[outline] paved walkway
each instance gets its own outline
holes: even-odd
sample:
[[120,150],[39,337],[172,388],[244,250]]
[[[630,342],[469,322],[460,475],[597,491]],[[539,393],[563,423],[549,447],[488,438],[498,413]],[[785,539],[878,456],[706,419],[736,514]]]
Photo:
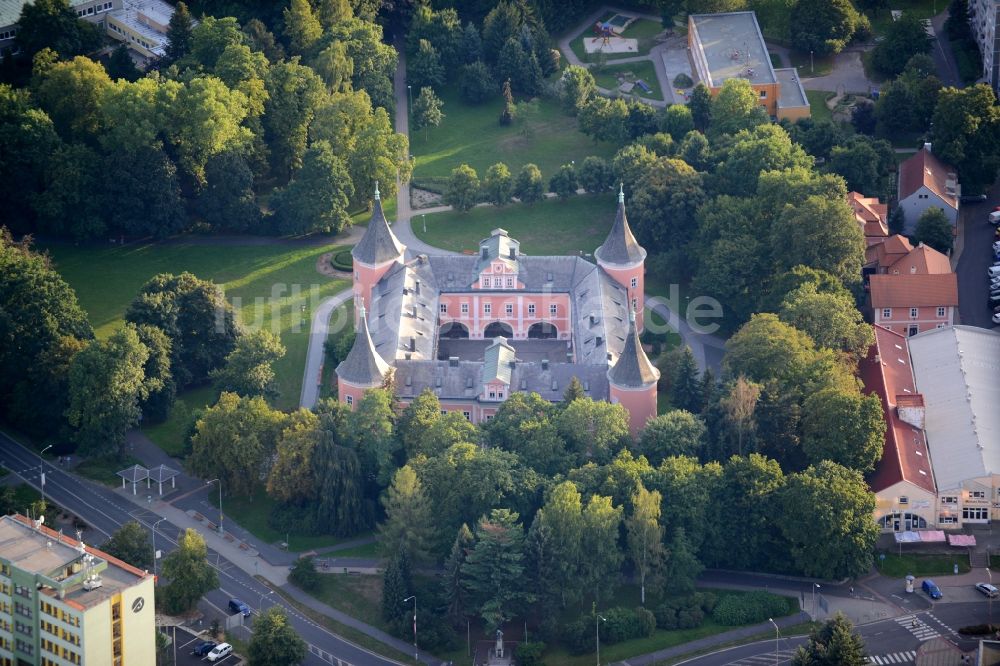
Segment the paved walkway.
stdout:
[[721,373],[721,364],[725,351],[725,340],[714,335],[696,331],[689,323],[686,316],[680,316],[680,304],[672,304],[662,297],[656,296],[650,296],[646,298],[647,306],[665,320],[680,335],[683,342],[690,347],[700,372],[704,372],[705,368],[711,368],[717,379]]
[[353,297],[353,288],[348,288],[321,302],[313,314],[310,331],[300,399],[300,406],[307,409],[312,409],[318,400],[319,390],[322,383],[322,372],[325,353],[325,344],[328,335],[331,316],[336,309]]

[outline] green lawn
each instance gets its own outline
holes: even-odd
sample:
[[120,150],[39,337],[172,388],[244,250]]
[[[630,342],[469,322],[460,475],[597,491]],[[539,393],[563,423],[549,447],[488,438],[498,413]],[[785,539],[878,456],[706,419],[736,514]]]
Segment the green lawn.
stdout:
[[330,552],[325,554],[326,557],[345,558],[374,558],[379,557],[377,542],[371,542],[365,544],[349,548],[342,549]]
[[882,10],[876,15],[868,14],[871,21],[873,35],[881,35],[892,21],[890,9],[916,14],[917,18],[927,19],[946,9],[948,5],[947,0],[895,0],[889,4],[889,9]]
[[790,51],[791,67],[797,67],[801,77],[806,78],[824,76],[832,72],[834,59],[833,56],[822,56],[814,55],[811,60],[810,54],[791,49]]
[[626,80],[633,81],[640,79],[644,80],[651,89],[651,93],[647,95],[637,85],[632,92],[642,99],[650,99],[662,101],[663,97],[652,61],[646,60],[644,61],[608,65],[593,69],[593,73],[598,86],[614,91],[618,89],[619,83],[617,75],[621,73],[628,73]]
[[[224,289],[228,300],[237,308],[244,324],[250,327],[268,327],[279,334],[287,350],[286,356],[274,365],[279,396],[274,402],[277,408],[290,409],[298,405],[311,313],[318,302],[349,286],[346,281],[329,279],[317,273],[315,267],[319,255],[331,250],[333,246],[292,246],[278,243],[255,246],[221,246],[192,243],[145,244],[122,247],[77,247],[69,244],[39,245],[50,252],[56,268],[75,290],[99,337],[105,337],[121,325],[123,313],[142,285],[156,273],[189,271],[202,278],[214,280]],[[155,435],[163,446],[175,424],[161,426]],[[199,400],[209,393],[195,394]],[[189,409],[198,407],[192,399]],[[167,443],[167,449],[179,445]]]
[[444,119],[439,127],[412,131],[411,136],[411,151],[415,157],[413,181],[447,178],[453,169],[464,163],[473,167],[482,179],[491,164],[504,161],[515,176],[525,162],[537,164],[546,181],[563,165],[573,160],[580,162],[590,154],[610,158],[619,147],[609,142],[597,142],[578,131],[576,118],[563,113],[554,99],[541,98],[518,105],[518,116],[512,125],[503,128],[498,121],[503,104],[499,96],[492,101],[476,106],[465,104],[453,89],[442,92]]
[[[121,478],[116,475],[118,471],[129,468],[136,464],[141,464],[141,461],[127,454],[123,460],[116,457],[106,458],[101,457],[84,459],[73,469],[77,474],[111,487],[121,487]],[[140,483],[136,492],[141,493],[147,489]]]
[[916,576],[943,575],[949,575],[953,574],[955,563],[959,566],[959,573],[965,573],[970,570],[969,559],[966,554],[943,555],[917,554],[905,554],[901,556],[893,552],[885,552],[885,561],[880,561],[877,554],[876,563],[882,574],[893,577],[901,578],[909,574]]
[[[655,44],[655,37],[664,30],[660,22],[647,19],[636,19],[618,36],[637,40],[637,51],[629,53],[609,54],[605,56],[608,61],[640,55],[647,55]],[[584,44],[584,40],[602,39],[594,34],[593,27],[589,25],[570,42],[571,49],[582,62],[592,62],[596,60],[597,54],[587,54]],[[611,17],[617,12],[609,12],[600,18],[601,23]]]
[[[224,518],[232,520],[258,538],[270,544],[278,544],[289,539],[289,550],[293,552],[302,552],[334,545],[368,535],[364,533],[347,538],[335,537],[330,535],[306,536],[287,533],[275,529],[267,522],[272,510],[278,503],[267,495],[263,487],[258,487],[252,499],[241,497],[224,497]],[[218,506],[218,493],[209,493],[209,498],[213,506]],[[209,519],[215,522],[217,515],[208,515]]]
[[810,105],[811,115],[812,119],[816,121],[825,120],[832,120],[832,111],[826,106],[826,101],[836,93],[825,91],[806,90],[806,95]]
[[533,255],[569,255],[581,252],[592,253],[604,240],[614,221],[616,206],[614,195],[610,193],[603,195],[578,195],[565,200],[550,199],[530,205],[514,204],[499,208],[491,206],[479,207],[465,213],[451,211],[426,215],[427,232],[423,232],[422,225],[418,223],[412,225],[415,233],[423,241],[448,250],[475,252],[480,240],[489,236],[491,230],[498,227],[506,229],[512,237],[520,241],[523,252]]
[[161,423],[144,426],[143,431],[148,437],[168,454],[177,458],[183,458],[187,453],[184,440],[194,416],[195,411],[212,404],[217,400],[218,392],[213,386],[205,386],[185,391],[179,395],[167,420]]

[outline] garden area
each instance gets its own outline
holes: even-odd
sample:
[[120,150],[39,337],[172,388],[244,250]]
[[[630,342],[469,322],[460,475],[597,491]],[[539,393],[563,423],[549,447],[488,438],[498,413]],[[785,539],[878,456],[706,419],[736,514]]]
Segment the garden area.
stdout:
[[[588,54],[585,47],[585,40],[602,39],[594,32],[594,26],[588,24],[570,43],[571,49],[582,62],[595,62],[599,59],[614,60],[629,57],[648,55],[652,47],[656,43],[655,39],[664,29],[660,22],[638,17],[623,30],[615,30],[616,34],[624,39],[637,39],[637,48],[636,52],[613,54]],[[618,13],[614,12],[607,12],[598,20],[602,23],[614,18]]]
[[[598,86],[613,91],[619,90],[619,86],[623,83],[630,83],[634,86],[629,94],[634,94],[642,100],[653,100],[662,101],[663,97],[652,61],[647,60],[616,65],[612,64],[592,67],[591,71]],[[635,82],[639,80],[643,81],[650,89],[649,93],[644,92]]]
[[507,230],[512,237],[520,241],[524,253],[532,255],[566,255],[592,252],[604,241],[613,223],[617,204],[614,195],[610,193],[602,195],[579,195],[563,200],[553,198],[529,205],[515,203],[504,207],[480,206],[467,212],[451,211],[426,215],[426,232],[423,231],[422,215],[414,213],[412,229],[421,240],[437,247],[458,252],[476,252],[480,240],[489,236],[491,230],[499,227]]
[[[267,327],[279,333],[288,353],[274,364],[278,397],[272,402],[276,408],[288,410],[298,406],[312,311],[318,302],[348,287],[347,281],[326,279],[316,272],[318,256],[330,250],[330,246],[278,243],[221,246],[212,242],[193,242],[83,247],[67,244],[39,244],[39,249],[48,251],[58,271],[74,289],[98,336],[106,337],[122,324],[125,310],[148,279],[161,272],[179,273],[189,271],[201,278],[212,280],[221,286],[244,324],[251,327]],[[216,397],[214,388],[205,386],[181,393],[170,417],[163,424],[146,424],[146,431],[155,442],[171,455],[183,454],[183,437],[189,425],[191,412],[213,402]]]
[[887,576],[902,578],[909,574],[916,576],[943,575],[952,575],[954,571],[954,565],[958,565],[960,574],[970,572],[969,558],[966,553],[946,554],[903,554],[884,552],[877,555],[876,562],[881,573]]
[[556,99],[544,98],[518,102],[514,123],[503,127],[498,123],[504,100],[499,96],[480,105],[472,105],[462,101],[456,90],[449,89],[441,93],[444,118],[439,126],[411,132],[411,151],[415,158],[412,181],[415,186],[438,190],[454,168],[464,163],[474,168],[481,177],[493,163],[504,162],[515,174],[524,163],[536,163],[546,181],[563,165],[573,160],[579,162],[591,154],[610,159],[620,147],[608,142],[596,142],[579,131],[576,118],[564,114]]

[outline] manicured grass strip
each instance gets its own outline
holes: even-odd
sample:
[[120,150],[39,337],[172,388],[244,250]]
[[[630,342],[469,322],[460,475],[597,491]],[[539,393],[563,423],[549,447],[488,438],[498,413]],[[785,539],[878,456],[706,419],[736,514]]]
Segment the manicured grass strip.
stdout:
[[344,558],[375,558],[379,557],[378,548],[378,544],[374,542],[363,544],[364,545],[328,552],[323,557]]
[[826,101],[832,97],[835,93],[827,91],[806,90],[806,95],[810,105],[812,119],[816,121],[827,120],[832,120],[832,112],[826,104]]
[[195,412],[215,403],[218,397],[218,391],[212,386],[204,386],[185,391],[179,395],[167,419],[162,423],[146,425],[142,430],[149,438],[169,455],[176,458],[182,458],[187,454],[185,442],[189,427],[195,417]]
[[566,200],[550,199],[529,205],[513,204],[503,207],[479,207],[467,212],[447,211],[426,216],[427,232],[423,233],[421,219],[414,218],[413,230],[422,241],[447,250],[475,252],[481,239],[488,237],[492,229],[499,227],[506,229],[512,237],[520,241],[522,252],[532,255],[569,255],[581,252],[592,253],[604,240],[613,223],[616,207],[614,195],[609,193],[600,195],[577,195]]
[[282,589],[276,588],[277,593],[304,615],[339,636],[375,653],[402,663],[411,663],[413,660],[411,655],[404,654],[353,628],[339,622],[302,604]]
[[632,62],[595,68],[593,71],[597,85],[613,91],[618,89],[619,85],[616,75],[623,72],[630,72],[633,76],[629,78],[633,81],[640,78],[652,89],[651,93],[644,93],[637,85],[632,92],[641,99],[663,100],[663,95],[660,88],[653,63],[648,60],[639,62]]
[[463,163],[470,164],[482,179],[491,165],[503,161],[515,176],[525,162],[537,164],[547,182],[560,166],[574,160],[579,163],[590,154],[610,158],[619,147],[609,142],[597,142],[578,131],[576,118],[564,114],[555,99],[541,98],[525,103],[518,99],[517,117],[512,125],[504,127],[498,123],[503,103],[501,96],[477,106],[465,104],[453,89],[441,92],[445,117],[440,127],[411,131],[411,151],[415,157],[414,180],[448,177],[453,169]]
[[278,409],[292,409],[298,404],[312,311],[320,301],[348,287],[348,281],[327,279],[316,271],[316,262],[320,254],[337,248],[330,246],[305,246],[280,243],[257,245],[217,245],[192,243],[182,243],[79,247],[67,244],[39,245],[51,254],[56,268],[75,290],[99,337],[106,337],[121,325],[125,310],[146,281],[160,272],[178,273],[189,271],[201,278],[213,280],[224,288],[227,298],[238,310],[243,323],[250,328],[266,327],[279,335],[287,350],[286,356],[274,364],[279,395],[273,402]]
[[[116,457],[102,457],[85,459],[73,469],[75,473],[102,484],[112,487],[121,487],[121,478],[116,475],[118,471],[129,468],[136,464],[141,464],[143,462],[127,454],[123,460]],[[137,487],[137,494],[146,491],[144,484],[140,483]]]
[[[716,652],[724,648],[748,644],[763,640],[773,640],[774,634],[769,631],[736,640],[716,644],[711,647],[690,652],[683,655],[660,662],[655,666],[667,666],[684,662],[697,656]],[[813,630],[818,628],[823,624],[818,622],[805,622],[793,625],[781,630],[780,634],[783,639],[809,635]]]
[[834,56],[824,56],[814,55],[810,59],[810,54],[791,49],[789,52],[792,67],[797,67],[801,77],[806,78],[825,76],[831,73],[833,69],[834,60]]
[[954,571],[954,565],[958,565],[960,574],[970,571],[968,556],[964,554],[905,554],[901,556],[896,553],[886,552],[884,560],[880,560],[877,554],[875,561],[877,567],[883,575],[901,578],[909,574],[916,576],[945,575],[952,575]]

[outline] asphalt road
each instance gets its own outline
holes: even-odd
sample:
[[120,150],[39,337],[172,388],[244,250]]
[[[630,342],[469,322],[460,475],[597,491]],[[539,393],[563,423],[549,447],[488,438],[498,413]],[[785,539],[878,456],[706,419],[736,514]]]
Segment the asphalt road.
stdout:
[[992,329],[992,311],[987,305],[989,286],[986,269],[992,262],[992,243],[994,239],[994,228],[987,221],[988,214],[995,207],[1000,205],[1000,185],[994,185],[987,194],[987,201],[979,203],[962,205],[962,213],[964,220],[964,246],[956,269],[959,291],[959,316],[962,324]]
[[[957,632],[958,627],[987,622],[987,607],[985,600],[973,603],[937,603],[931,610],[866,624],[858,628],[873,664],[897,664],[914,663],[915,653],[924,641],[941,636],[956,643],[962,649],[968,651],[975,648],[978,641],[960,636]],[[679,662],[687,666],[764,666],[768,664],[789,664],[796,649],[807,641],[805,637],[787,637],[780,635],[776,643],[774,638],[725,649]]]
[[[112,490],[78,478],[46,462],[45,467],[45,495],[58,505],[78,516],[103,535],[109,536],[125,523],[135,519],[150,530],[159,517],[120,497]],[[304,664],[314,666],[334,664],[338,666],[399,666],[399,662],[378,655],[337,636],[311,621],[273,593],[262,601],[266,608],[276,603],[283,606],[297,632],[309,645],[309,653]],[[220,587],[204,596],[218,608],[226,608],[229,598],[240,598],[256,611],[267,588],[214,551],[209,550],[208,560],[218,571]],[[0,463],[34,487],[39,488],[39,456],[0,432]],[[179,528],[164,520],[156,529],[156,547],[166,553],[176,547],[175,536],[179,534]]]

